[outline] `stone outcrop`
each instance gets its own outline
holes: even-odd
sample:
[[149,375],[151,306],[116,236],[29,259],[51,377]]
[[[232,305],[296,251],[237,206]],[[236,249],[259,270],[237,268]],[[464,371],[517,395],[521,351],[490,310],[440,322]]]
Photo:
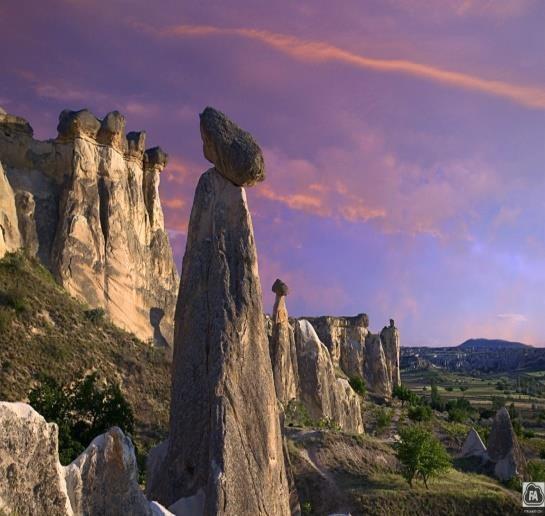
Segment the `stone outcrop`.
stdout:
[[479,457],[484,458],[486,455],[486,447],[477,431],[473,428],[471,428],[463,444],[459,457]]
[[383,329],[380,336],[370,333],[369,328],[369,318],[367,314],[363,313],[353,317],[338,317],[326,316],[311,318],[306,318],[314,327],[320,339],[328,348],[334,367],[338,367],[349,377],[359,376],[364,379],[370,392],[378,398],[387,399],[391,397],[393,387],[400,383],[399,352],[400,347],[399,333],[395,325]]
[[526,461],[519,444],[510,419],[509,413],[505,407],[499,410],[495,416],[489,436],[487,446],[488,459],[494,463],[494,473],[497,478],[503,481],[508,480],[513,477],[525,478],[526,474]]
[[353,390],[346,379],[336,377],[335,370],[328,349],[320,340],[313,326],[306,320],[297,320],[295,333],[299,378],[300,398],[313,420],[328,419],[338,424],[341,429],[351,432],[360,433],[364,432],[362,419],[360,402],[358,396]]
[[226,177],[246,175],[245,165],[254,158],[239,154],[246,151],[233,140],[231,148],[238,158],[229,161],[229,149],[223,149],[225,135],[206,128],[206,111],[201,117],[205,156],[210,148],[217,154],[208,157],[217,165],[201,176],[196,190],[189,225],[176,313],[173,371],[169,438],[153,461],[154,466],[148,473],[148,493],[176,514],[256,514],[289,515],[289,492],[282,448],[282,439],[272,369],[265,330],[253,228],[244,190]]
[[0,512],[8,514],[15,513],[22,516],[61,516],[73,514],[66,489],[63,471],[58,455],[58,429],[55,424],[49,423],[28,405],[21,403],[12,403],[0,402]]
[[226,117],[223,113],[208,106],[200,115],[200,126],[204,157],[213,164],[222,175],[238,186],[251,186],[265,179],[265,172],[264,161],[261,149],[252,136]]
[[[115,110],[99,121],[89,110],[73,111],[65,110],[59,116],[58,135],[54,140],[36,141],[28,121],[11,115],[0,114],[0,160],[7,174],[0,173],[0,253],[23,246],[30,255],[36,255],[70,293],[91,306],[104,308],[114,323],[134,333],[143,340],[153,339],[163,345],[172,343],[172,329],[178,278],[164,224],[158,189],[160,174],[166,164],[166,154],[158,148],[145,151],[145,133],[130,133],[125,137],[125,118]],[[14,205],[18,217],[13,220]]]
[[271,289],[276,295],[271,322],[271,334],[269,340],[269,346],[276,392],[277,398],[284,406],[291,400],[297,398],[298,394],[298,377],[297,354],[293,329],[289,321],[285,298],[288,294],[288,286],[277,278]]
[[390,319],[389,326],[385,326],[381,332],[380,337],[384,352],[385,355],[387,368],[392,387],[397,386],[401,384],[400,369],[400,338],[398,329],[395,327],[395,323],[393,319]]
[[60,465],[58,451],[58,426],[48,422],[28,404],[0,402],[0,502],[0,513],[34,516],[96,516],[130,514],[146,516],[168,516],[173,514],[156,502],[148,502],[138,484],[138,472],[133,444],[119,429],[114,427],[106,433],[96,437],[86,450],[73,462],[65,468]]
[[138,471],[134,449],[131,441],[119,428],[114,427],[106,433],[96,437],[82,454],[66,468],[66,485],[72,508],[75,514],[108,514],[116,507],[116,514],[129,514],[137,516],[150,516],[152,511],[146,497],[139,487],[137,475]]

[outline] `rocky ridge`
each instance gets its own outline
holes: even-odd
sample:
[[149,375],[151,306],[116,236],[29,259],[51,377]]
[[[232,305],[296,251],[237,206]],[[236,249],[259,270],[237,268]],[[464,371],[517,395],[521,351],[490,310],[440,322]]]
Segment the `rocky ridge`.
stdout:
[[167,162],[167,155],[159,148],[145,150],[145,132],[125,134],[125,118],[115,110],[100,120],[86,109],[79,111],[66,110],[60,113],[57,138],[45,141],[34,140],[32,128],[25,119],[0,112],[0,256],[23,247],[30,256],[37,256],[67,291],[90,306],[103,308],[117,325],[134,333],[143,340],[153,339],[159,345],[171,345],[173,319],[178,279],[167,234],[165,230],[158,189],[160,174]]

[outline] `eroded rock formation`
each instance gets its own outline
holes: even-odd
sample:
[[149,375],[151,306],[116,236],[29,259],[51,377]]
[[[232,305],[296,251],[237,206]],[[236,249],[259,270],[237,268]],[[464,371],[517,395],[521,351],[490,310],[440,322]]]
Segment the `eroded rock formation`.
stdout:
[[269,341],[271,359],[276,392],[278,400],[285,406],[290,400],[297,398],[298,394],[298,377],[297,354],[293,329],[289,321],[285,298],[288,294],[288,286],[278,278],[273,285],[272,290],[276,295],[271,322],[271,335]]
[[148,492],[176,514],[189,510],[194,514],[254,514],[289,515],[289,493],[282,449],[282,439],[272,369],[264,323],[254,235],[244,189],[231,181],[244,176],[243,184],[253,184],[264,177],[262,155],[251,145],[251,155],[230,136],[241,131],[231,122],[227,123],[230,132],[224,132],[225,116],[209,107],[200,117],[205,156],[216,165],[201,176],[196,191],[190,219],[176,314],[170,429],[169,437],[152,461],[154,465],[148,472]]
[[502,481],[506,481],[513,477],[525,478],[526,472],[526,461],[519,444],[510,419],[509,413],[504,406],[497,413],[493,421],[487,444],[487,450],[488,458],[495,464],[494,469],[495,476]]
[[477,431],[472,427],[465,440],[460,453],[459,457],[479,457],[483,458],[486,454],[486,447]]
[[299,376],[299,387],[301,400],[314,420],[328,419],[336,423],[343,430],[356,433],[364,432],[359,397],[350,386],[347,380],[342,378],[337,378],[334,366],[327,348],[320,340],[313,326],[306,320],[302,319],[296,322],[295,338],[297,349],[297,356]]
[[352,317],[337,317],[325,316],[306,319],[313,325],[320,339],[328,347],[334,367],[338,367],[349,377],[357,376],[363,378],[370,392],[379,398],[387,399],[391,397],[393,387],[400,383],[399,355],[400,343],[398,330],[393,326],[387,327],[382,330],[381,335],[372,334],[369,330],[369,317],[365,313]]
[[[94,307],[103,307],[114,322],[145,340],[152,339],[161,344],[171,343],[174,311],[178,279],[164,223],[158,192],[159,176],[166,163],[166,154],[158,148],[145,151],[145,133],[130,133],[125,137],[125,118],[116,110],[100,120],[87,110],[73,111],[65,110],[59,116],[58,135],[54,140],[37,141],[29,124],[24,119],[0,113],[0,161],[6,173],[0,172],[0,254],[23,246],[30,255],[36,255],[70,293]],[[14,220],[14,205],[17,216]]]

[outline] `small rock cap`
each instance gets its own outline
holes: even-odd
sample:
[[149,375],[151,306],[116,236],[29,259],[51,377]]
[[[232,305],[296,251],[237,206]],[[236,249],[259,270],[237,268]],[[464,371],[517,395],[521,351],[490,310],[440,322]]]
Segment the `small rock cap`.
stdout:
[[237,186],[251,186],[265,179],[265,170],[262,150],[250,133],[242,129],[228,118],[221,112],[211,107],[206,107],[200,115],[200,130],[203,143],[203,156],[214,165],[218,172]]
[[289,291],[287,284],[285,284],[282,280],[278,279],[276,279],[272,287],[272,292],[280,296],[287,296]]

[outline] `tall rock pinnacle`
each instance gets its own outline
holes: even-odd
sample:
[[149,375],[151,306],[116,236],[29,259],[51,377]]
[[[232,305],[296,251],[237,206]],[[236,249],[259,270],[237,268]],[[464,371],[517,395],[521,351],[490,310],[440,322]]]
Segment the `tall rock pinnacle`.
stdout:
[[[201,129],[210,112],[214,114],[202,132],[206,156],[217,166],[201,175],[196,191],[190,219],[175,320],[174,354],[169,439],[151,454],[147,493],[177,513],[188,511],[192,514],[289,515],[289,494],[282,448],[282,438],[262,307],[262,295],[252,223],[244,189],[234,183],[251,185],[263,178],[263,167],[247,167],[257,147],[252,144],[247,152],[240,144],[233,152],[232,132],[243,134],[238,127],[217,111],[207,108],[201,116]],[[214,156],[207,155],[206,148],[214,148]]]

